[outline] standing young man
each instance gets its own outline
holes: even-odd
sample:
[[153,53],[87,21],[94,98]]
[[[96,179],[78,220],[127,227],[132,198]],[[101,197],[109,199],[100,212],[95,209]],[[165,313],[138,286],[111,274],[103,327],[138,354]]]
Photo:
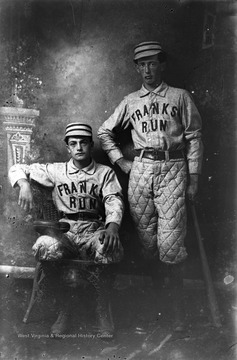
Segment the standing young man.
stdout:
[[[70,228],[64,240],[53,237],[40,237],[32,248],[38,261],[59,260],[68,256],[88,260],[92,260],[98,263],[107,264],[120,261],[123,255],[123,249],[120,243],[118,231],[121,223],[124,208],[121,188],[113,169],[97,163],[92,158],[93,141],[92,136],[92,129],[88,124],[78,123],[72,123],[67,125],[64,139],[70,158],[69,162],[45,164],[34,163],[30,165],[18,164],[11,167],[9,173],[10,181],[13,187],[20,187],[18,204],[25,210],[32,209],[33,201],[30,180],[34,180],[40,184],[52,189],[53,200],[57,208],[63,215],[63,220],[70,224]],[[109,272],[103,272],[99,277],[95,286],[98,293],[97,311],[99,330],[102,337],[112,337],[114,329],[108,295],[110,290],[111,281]],[[68,322],[70,305],[66,296],[67,290],[63,288],[58,296],[59,303],[59,317],[51,329],[52,334],[63,334],[68,326]]]
[[[201,119],[198,111],[189,93],[185,90],[169,86],[161,79],[166,65],[166,54],[159,43],[155,41],[149,41],[138,44],[134,49],[134,60],[136,70],[143,80],[141,89],[126,96],[108,119],[102,125],[99,129],[98,134],[102,147],[108,155],[112,164],[116,163],[125,173],[129,174],[128,198],[130,206],[130,211],[137,230],[144,258],[149,260],[159,258],[164,263],[169,265],[171,287],[173,291],[176,318],[178,327],[182,320],[181,307],[182,299],[182,282],[181,265],[187,255],[184,243],[186,232],[186,218],[185,195],[191,200],[195,198],[198,188],[198,178],[201,168],[203,148],[201,138]],[[132,138],[136,155],[133,162],[125,159],[116,142],[116,135],[130,125],[132,126]],[[176,306],[179,298],[181,306]]]

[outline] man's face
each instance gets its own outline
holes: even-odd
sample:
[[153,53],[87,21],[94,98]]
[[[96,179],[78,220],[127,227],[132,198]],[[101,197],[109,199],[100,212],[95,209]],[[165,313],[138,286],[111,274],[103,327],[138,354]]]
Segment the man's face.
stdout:
[[79,137],[69,137],[68,139],[68,143],[67,147],[68,151],[75,163],[82,163],[86,165],[86,164],[90,162],[91,158],[91,153],[93,146],[93,142],[90,137],[85,136],[81,136]]
[[154,89],[161,83],[162,79],[162,72],[164,71],[165,65],[164,63],[160,63],[156,54],[152,56],[142,58],[137,61],[136,68],[137,72],[141,75],[143,82],[144,86],[149,90]]

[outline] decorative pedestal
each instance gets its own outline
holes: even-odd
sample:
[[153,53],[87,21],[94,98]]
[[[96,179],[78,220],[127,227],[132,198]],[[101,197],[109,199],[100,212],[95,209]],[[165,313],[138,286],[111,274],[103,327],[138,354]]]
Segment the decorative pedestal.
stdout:
[[12,107],[0,107],[0,119],[2,123],[7,136],[7,165],[8,169],[13,165],[19,163],[24,163],[26,158],[27,153],[29,153],[30,149],[30,145],[32,130],[35,125],[35,121],[38,116],[40,112],[38,110],[32,109]]

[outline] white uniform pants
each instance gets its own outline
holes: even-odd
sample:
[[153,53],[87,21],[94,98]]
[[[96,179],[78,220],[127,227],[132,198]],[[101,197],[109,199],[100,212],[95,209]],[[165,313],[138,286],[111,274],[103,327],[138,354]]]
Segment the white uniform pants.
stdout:
[[52,233],[40,236],[37,240],[33,247],[33,253],[37,260],[60,260],[66,258],[77,258],[85,260],[91,260],[97,263],[106,264],[120,262],[123,257],[123,248],[121,244],[119,249],[105,254],[103,247],[99,240],[100,234],[104,229],[104,224],[99,221],[77,221],[66,219],[64,220],[70,224],[70,229],[65,235],[63,234],[55,236]]
[[185,159],[171,159],[168,161],[156,161],[144,158],[135,157],[130,174],[129,182],[128,197],[131,215],[134,221],[142,247],[143,255],[148,259],[158,255],[161,261],[168,264],[174,264],[182,262],[187,256],[186,250],[184,246],[184,239],[186,235],[186,216],[185,195],[187,183],[187,167]]

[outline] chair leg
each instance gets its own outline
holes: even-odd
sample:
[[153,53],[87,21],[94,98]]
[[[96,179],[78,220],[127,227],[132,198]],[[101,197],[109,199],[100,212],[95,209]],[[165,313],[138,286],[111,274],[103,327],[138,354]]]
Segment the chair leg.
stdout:
[[41,262],[38,262],[35,269],[35,273],[34,278],[32,291],[30,301],[27,310],[23,319],[23,323],[27,323],[30,313],[37,299],[38,295],[39,286],[44,277],[44,275]]

